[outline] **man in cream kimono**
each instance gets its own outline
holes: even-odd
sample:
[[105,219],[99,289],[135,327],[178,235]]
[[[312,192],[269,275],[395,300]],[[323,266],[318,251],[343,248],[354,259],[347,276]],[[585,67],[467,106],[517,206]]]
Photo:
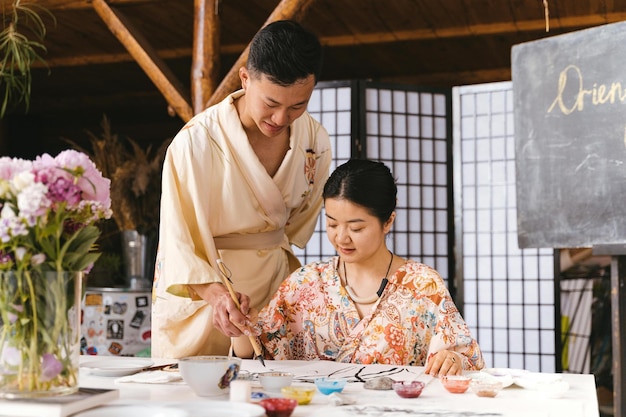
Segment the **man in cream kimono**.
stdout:
[[[330,142],[326,130],[305,111],[321,69],[321,47],[317,38],[293,21],[279,21],[266,26],[252,40],[247,66],[239,70],[243,88],[191,119],[172,141],[164,161],[160,233],[153,291],[152,328],[152,356],[178,358],[191,355],[227,353],[231,337],[239,336],[249,308],[264,306],[286,276],[301,265],[291,250],[291,244],[304,247],[314,230],[322,206],[321,193],[329,172],[331,157]],[[216,259],[220,259],[228,270],[241,306],[240,313],[217,272]]]

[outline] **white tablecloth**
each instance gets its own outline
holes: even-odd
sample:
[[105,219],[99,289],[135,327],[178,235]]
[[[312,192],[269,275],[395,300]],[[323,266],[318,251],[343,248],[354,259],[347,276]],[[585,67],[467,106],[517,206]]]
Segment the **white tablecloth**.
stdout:
[[[293,372],[296,377],[294,384],[305,384],[317,377],[330,375],[347,377],[353,380],[360,378],[364,380],[387,375],[396,380],[419,379],[427,384],[420,396],[414,399],[402,399],[392,391],[365,390],[362,382],[350,382],[343,391],[346,397],[356,399],[356,406],[334,406],[329,398],[317,392],[311,404],[298,406],[291,416],[295,417],[316,416],[332,417],[365,415],[372,416],[432,416],[537,417],[599,417],[599,412],[594,375],[564,374],[558,375],[571,386],[561,398],[547,398],[543,392],[513,385],[504,389],[494,398],[480,398],[470,390],[462,394],[453,394],[446,391],[439,380],[423,374],[423,367],[372,365],[368,366],[321,361],[266,361],[266,369],[256,360],[243,360],[242,369],[254,373],[272,370]],[[190,401],[229,401],[228,396],[205,398],[196,396],[186,384],[173,382],[164,384],[120,383],[118,378],[92,375],[81,370],[80,385],[84,387],[101,388],[114,388],[120,390],[120,398],[115,404],[152,402],[156,403]],[[253,391],[263,391],[258,383],[253,383]],[[166,363],[161,360],[155,360],[156,364]],[[122,362],[129,358],[116,358]],[[81,357],[81,361],[90,359]]]

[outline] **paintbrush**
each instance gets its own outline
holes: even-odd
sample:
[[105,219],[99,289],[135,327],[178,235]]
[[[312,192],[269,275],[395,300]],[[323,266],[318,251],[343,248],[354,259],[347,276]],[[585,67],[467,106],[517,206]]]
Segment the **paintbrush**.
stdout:
[[[230,272],[221,259],[217,259],[217,263],[221,273],[220,276],[222,282],[226,287],[231,297],[237,308],[241,311],[241,306],[239,302],[238,298],[232,286],[230,279]],[[254,336],[250,335],[249,340],[253,348],[255,355],[255,359],[258,359],[265,368],[265,366],[261,347],[258,342]]]

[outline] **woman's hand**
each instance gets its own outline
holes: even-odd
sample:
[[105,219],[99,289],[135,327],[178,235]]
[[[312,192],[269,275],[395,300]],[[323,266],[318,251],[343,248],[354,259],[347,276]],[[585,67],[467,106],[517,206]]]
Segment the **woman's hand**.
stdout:
[[246,294],[237,293],[238,299],[242,310],[237,308],[225,286],[219,283],[212,283],[210,284],[192,284],[188,286],[201,298],[208,302],[213,308],[213,323],[215,327],[228,337],[237,337],[244,334],[242,329],[247,329],[250,323],[246,315],[249,313],[250,299]]
[[426,364],[425,373],[433,376],[454,375],[461,375],[463,370],[462,360],[458,354],[449,350],[444,350],[437,353],[430,357]]

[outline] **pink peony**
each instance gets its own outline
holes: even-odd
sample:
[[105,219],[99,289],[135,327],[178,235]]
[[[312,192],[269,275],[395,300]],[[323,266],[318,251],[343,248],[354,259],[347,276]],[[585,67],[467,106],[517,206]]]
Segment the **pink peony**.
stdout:
[[58,177],[52,182],[48,183],[49,192],[48,193],[49,198],[53,201],[58,202],[66,201],[70,207],[75,207],[81,202],[81,189],[74,183],[73,179],[62,177]]
[[69,171],[79,180],[76,183],[82,192],[82,199],[100,202],[104,208],[109,209],[111,204],[110,195],[110,180],[104,177],[87,155],[75,150],[65,150],[58,154],[55,160],[62,169]]

